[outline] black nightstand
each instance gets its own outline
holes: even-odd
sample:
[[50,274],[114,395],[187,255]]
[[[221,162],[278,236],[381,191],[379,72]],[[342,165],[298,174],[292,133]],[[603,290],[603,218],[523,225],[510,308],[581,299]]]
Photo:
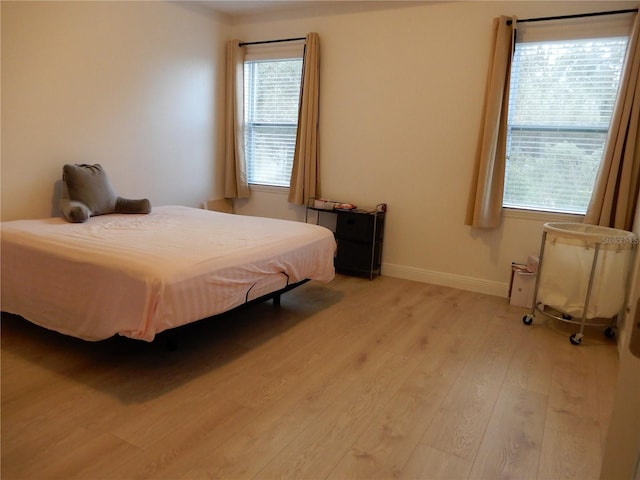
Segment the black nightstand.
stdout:
[[335,267],[338,272],[362,276],[366,276],[371,279],[380,274],[386,211],[386,203],[378,204],[374,210],[357,209],[349,210],[314,208],[311,200],[311,206],[307,206],[306,221],[308,217],[309,210],[316,211],[316,223],[320,222],[320,215],[325,212],[336,216],[335,236],[337,243],[337,251],[335,259]]

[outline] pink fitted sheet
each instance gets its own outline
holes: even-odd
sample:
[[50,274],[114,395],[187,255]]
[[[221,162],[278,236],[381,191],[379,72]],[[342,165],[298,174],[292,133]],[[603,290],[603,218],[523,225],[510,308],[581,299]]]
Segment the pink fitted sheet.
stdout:
[[227,311],[252,299],[306,279],[328,282],[334,277],[333,261],[335,242],[332,232],[323,227],[299,222],[228,214],[179,206],[155,207],[149,215],[108,215],[93,217],[83,224],[71,224],[60,218],[2,222],[0,228],[2,260],[1,269],[1,311],[17,314],[34,323],[61,333],[92,341],[108,338],[116,334],[149,341],[162,331]]

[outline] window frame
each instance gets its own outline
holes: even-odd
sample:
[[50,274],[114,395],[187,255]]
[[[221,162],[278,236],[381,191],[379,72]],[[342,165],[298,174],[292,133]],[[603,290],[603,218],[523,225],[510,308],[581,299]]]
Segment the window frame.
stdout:
[[[628,41],[631,24],[631,17],[614,16],[609,18],[598,20],[597,25],[590,22],[570,21],[557,21],[543,22],[539,24],[517,24],[516,44],[534,42],[553,43],[565,40],[593,40],[607,38],[626,37]],[[502,202],[503,211],[510,217],[531,218],[581,219],[586,214],[567,209],[565,211],[523,206],[509,204],[505,203],[507,191],[506,186],[508,172],[505,167],[505,187]],[[572,132],[581,132],[590,131],[608,134],[611,121],[606,128],[600,126],[596,127],[586,126],[580,127],[550,125],[546,126],[556,131],[567,132],[570,136]],[[510,121],[506,126],[507,157],[510,152],[511,132],[519,129],[540,131],[545,129],[543,125],[531,126],[513,125]],[[509,78],[509,82],[514,77],[512,69]],[[516,46],[514,45],[514,56]],[[509,161],[508,156],[505,161]],[[511,66],[513,70],[513,61]]]
[[[250,45],[246,46],[245,56],[243,68],[246,73],[246,64],[253,63],[271,61],[286,61],[295,59],[302,62],[304,53],[304,39],[301,40],[283,43],[273,43]],[[290,186],[271,183],[258,182],[254,179],[249,178],[250,166],[251,158],[247,142],[247,135],[250,130],[247,125],[246,114],[243,118],[244,131],[245,158],[247,165],[247,181],[251,190],[277,192],[287,192]],[[254,122],[255,127],[272,127],[276,128],[281,127],[294,128],[294,144],[293,148],[295,153],[295,137],[297,133],[298,120],[297,116],[295,123],[287,123],[277,122],[273,123],[267,122]],[[250,84],[251,80],[245,75],[244,95],[246,99],[248,94],[251,97],[252,93],[247,94],[247,88],[252,88]],[[298,91],[298,109],[299,111],[300,93],[300,88]],[[302,73],[301,71],[300,82],[300,87],[302,80]],[[245,113],[249,105],[245,104]],[[289,169],[289,179],[292,171],[293,170]]]

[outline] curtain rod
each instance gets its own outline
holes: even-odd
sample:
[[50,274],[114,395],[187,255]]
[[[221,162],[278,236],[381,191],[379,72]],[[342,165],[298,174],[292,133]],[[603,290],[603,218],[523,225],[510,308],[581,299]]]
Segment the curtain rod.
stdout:
[[253,45],[264,44],[277,43],[284,42],[297,41],[306,40],[306,37],[300,37],[296,38],[289,38],[285,39],[269,40],[262,41],[248,42],[242,42],[238,45],[241,46]]
[[[545,17],[534,18],[517,20],[517,23],[535,22],[544,21],[558,20],[563,19],[570,19],[588,17],[610,15],[632,13],[637,13],[639,9],[631,9],[599,12],[579,14],[561,16]],[[507,25],[511,25],[513,20],[507,20]]]

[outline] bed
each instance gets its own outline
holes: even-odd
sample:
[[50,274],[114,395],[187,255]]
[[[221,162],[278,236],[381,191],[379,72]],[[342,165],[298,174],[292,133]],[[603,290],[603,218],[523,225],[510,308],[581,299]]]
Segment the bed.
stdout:
[[229,214],[180,206],[157,206],[147,215],[116,214],[97,216],[84,223],[68,223],[62,218],[2,222],[0,228],[2,260],[1,269],[1,311],[18,315],[40,326],[89,341],[97,341],[117,335],[148,341],[163,331],[222,313],[271,293],[283,291],[306,280],[329,282],[334,276],[333,259],[336,245],[332,232],[324,227],[300,222]]

